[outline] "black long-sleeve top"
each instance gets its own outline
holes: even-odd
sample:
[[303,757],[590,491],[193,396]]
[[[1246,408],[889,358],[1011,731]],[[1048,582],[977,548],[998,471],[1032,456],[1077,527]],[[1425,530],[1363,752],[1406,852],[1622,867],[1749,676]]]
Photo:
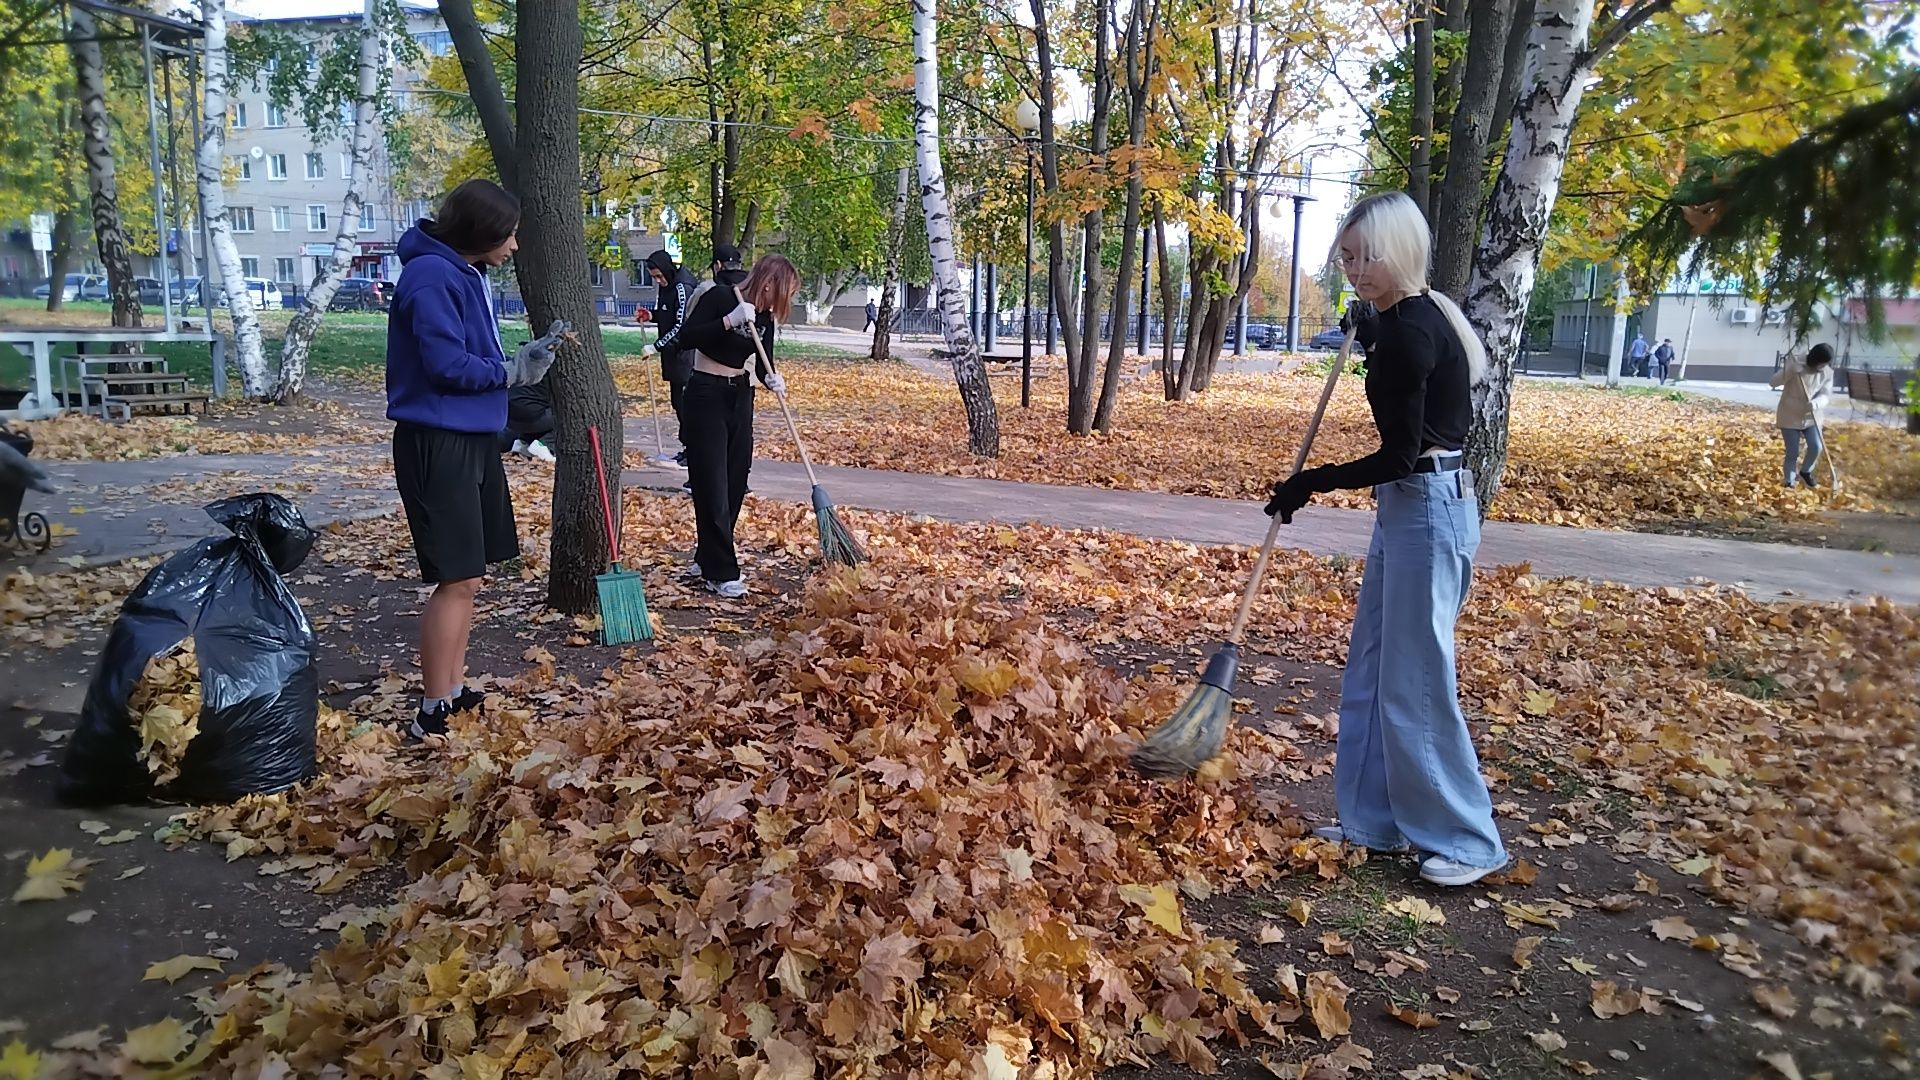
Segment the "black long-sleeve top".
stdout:
[[[690,314],[683,316],[679,329],[678,342],[681,348],[694,348],[718,365],[743,371],[750,360],[754,362],[758,377],[763,383],[773,369],[758,359],[753,340],[745,329],[736,330],[727,328],[722,320],[742,302],[734,286],[716,284],[704,292]],[[770,312],[759,312],[756,318],[756,329],[765,354],[771,360],[775,335],[775,324]]]
[[1357,336],[1367,353],[1366,395],[1381,439],[1380,449],[1360,459],[1312,469],[1315,491],[1366,488],[1411,476],[1418,458],[1428,447],[1461,450],[1471,422],[1471,380],[1467,359],[1450,322],[1431,297],[1424,293],[1405,298],[1362,326]]

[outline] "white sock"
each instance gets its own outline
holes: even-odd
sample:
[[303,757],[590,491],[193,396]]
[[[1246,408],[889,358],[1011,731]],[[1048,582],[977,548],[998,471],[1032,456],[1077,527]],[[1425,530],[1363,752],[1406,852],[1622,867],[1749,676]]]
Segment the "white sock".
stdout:
[[421,710],[430,714],[434,713],[451,706],[453,700],[451,696],[438,698],[422,696]]
[[448,695],[447,700],[451,701],[459,698],[465,691],[465,686],[463,681],[456,683]]

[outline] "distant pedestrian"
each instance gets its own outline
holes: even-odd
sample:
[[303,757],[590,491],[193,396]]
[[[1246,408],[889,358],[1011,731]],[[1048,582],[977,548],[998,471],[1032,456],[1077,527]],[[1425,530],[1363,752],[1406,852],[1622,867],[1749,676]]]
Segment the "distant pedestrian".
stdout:
[[876,303],[870,300],[865,306],[866,325],[863,328],[863,332],[877,327],[878,307]]
[[1648,366],[1651,349],[1643,334],[1636,333],[1634,340],[1631,344],[1628,355],[1628,375],[1643,377],[1648,376]]
[[1663,338],[1659,346],[1654,349],[1651,355],[1651,368],[1649,375],[1657,378],[1661,386],[1666,383],[1670,366],[1676,356],[1670,338]]
[[1810,487],[1815,486],[1814,466],[1825,448],[1820,423],[1820,412],[1828,404],[1833,383],[1831,346],[1816,343],[1808,352],[1804,360],[1790,355],[1781,370],[1772,377],[1770,385],[1783,390],[1776,411],[1776,421],[1784,441],[1784,486],[1792,489],[1798,480]]

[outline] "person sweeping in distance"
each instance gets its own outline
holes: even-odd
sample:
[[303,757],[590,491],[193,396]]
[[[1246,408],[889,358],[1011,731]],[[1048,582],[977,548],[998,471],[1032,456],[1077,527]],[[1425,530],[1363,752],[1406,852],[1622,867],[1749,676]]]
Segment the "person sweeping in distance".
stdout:
[[423,580],[434,587],[422,617],[420,647],[424,697],[407,733],[413,740],[446,733],[449,716],[481,705],[482,695],[464,686],[465,660],[475,599],[488,567],[519,555],[514,514],[496,439],[507,424],[509,389],[539,385],[552,364],[554,345],[570,328],[563,319],[507,359],[501,345],[485,271],[503,265],[517,249],[519,199],[490,181],[474,178],[453,189],[432,219],[422,219],[396,245],[403,264],[389,318],[386,379],[395,476]]
[[1503,868],[1508,861],[1458,697],[1454,627],[1468,590],[1481,529],[1472,474],[1464,465],[1463,448],[1471,420],[1471,387],[1485,377],[1486,355],[1454,301],[1426,287],[1431,256],[1429,225],[1415,203],[1402,192],[1390,192],[1361,199],[1342,221],[1333,255],[1360,299],[1376,305],[1378,316],[1355,327],[1367,354],[1366,393],[1380,439],[1380,449],[1354,461],[1306,469],[1277,484],[1265,512],[1287,522],[1318,493],[1372,487],[1378,504],[1341,691],[1335,781],[1339,823],[1314,829],[1315,836],[1383,851],[1416,850],[1425,854],[1419,875],[1435,885],[1465,886]]
[[1769,385],[1782,391],[1776,410],[1776,424],[1783,439],[1785,453],[1783,475],[1785,487],[1792,489],[1799,482],[1812,489],[1816,483],[1814,468],[1825,448],[1820,414],[1829,402],[1833,383],[1831,346],[1821,343],[1813,346],[1803,358],[1790,355],[1781,369],[1772,376]]
[[785,380],[769,364],[776,326],[788,318],[799,281],[797,271],[784,256],[770,255],[758,260],[739,284],[717,283],[704,291],[681,321],[678,338],[681,348],[693,350],[692,370],[683,400],[683,439],[688,449],[689,482],[696,518],[698,545],[687,576],[704,581],[709,590],[724,598],[737,599],[748,594],[737,559],[734,532],[747,490],[753,450],[754,380],[745,370],[752,360],[759,383],[777,394],[785,394]]

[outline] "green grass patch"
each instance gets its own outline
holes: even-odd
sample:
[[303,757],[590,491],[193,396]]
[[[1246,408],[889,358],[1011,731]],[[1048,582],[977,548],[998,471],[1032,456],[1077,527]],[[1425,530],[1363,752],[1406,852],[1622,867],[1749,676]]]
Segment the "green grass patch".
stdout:
[[1711,663],[1707,670],[1708,676],[1727,683],[1735,691],[1759,701],[1771,700],[1779,695],[1782,686],[1775,677],[1765,672],[1755,673],[1738,660],[1720,659]]

